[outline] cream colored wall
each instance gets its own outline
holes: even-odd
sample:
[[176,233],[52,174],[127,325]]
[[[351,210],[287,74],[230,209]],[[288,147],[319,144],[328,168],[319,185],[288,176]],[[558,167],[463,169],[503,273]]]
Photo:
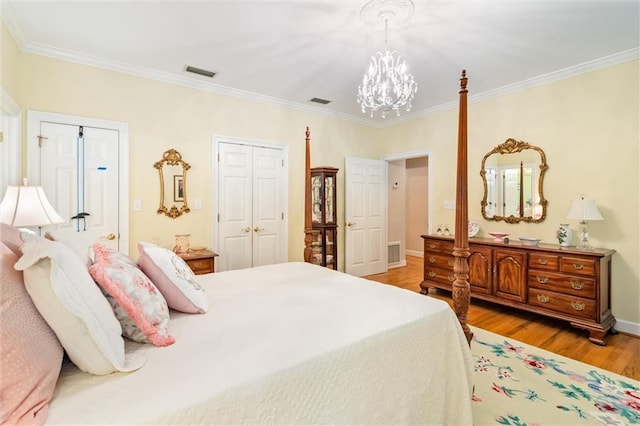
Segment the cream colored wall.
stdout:
[[[143,211],[130,213],[130,251],[135,257],[137,241],[157,240],[161,245],[172,246],[174,234],[190,233],[192,244],[212,247],[212,136],[220,135],[288,145],[289,149],[289,260],[302,260],[303,240],[304,165],[305,130],[308,125],[311,130],[312,147],[311,151],[312,165],[330,165],[343,169],[345,156],[377,157],[374,129],[346,121],[235,98],[30,54],[23,54],[21,59],[19,104],[24,108],[125,122],[129,124],[130,150],[130,200],[142,199]],[[159,197],[157,170],[152,166],[168,148],[176,148],[191,166],[188,182],[190,199],[202,198],[203,210],[194,210],[174,220],[156,213]],[[343,172],[338,174],[338,201],[343,199],[344,181]],[[344,206],[339,202],[338,217],[344,218]],[[343,245],[344,229],[340,226],[339,244]]]
[[[289,145],[289,259],[302,259],[303,204],[303,182],[304,128],[309,125],[312,131],[312,164],[338,166],[338,200],[344,200],[344,156],[377,158],[383,155],[428,150],[432,181],[433,222],[454,225],[454,212],[443,208],[444,200],[455,200],[457,110],[453,109],[384,129],[375,129],[345,121],[271,105],[262,104],[76,64],[18,52],[2,28],[2,85],[23,108],[127,122],[130,130],[130,199],[142,199],[144,208],[142,212],[131,212],[131,251],[135,254],[135,242],[156,237],[169,245],[175,233],[191,233],[193,245],[211,245],[212,221],[211,137],[221,135]],[[590,224],[592,244],[617,250],[613,263],[613,313],[620,320],[640,324],[640,205],[639,100],[640,60],[630,62],[469,105],[469,216],[481,222],[481,236],[489,231],[506,230],[514,236],[536,236],[553,243],[555,229],[565,218],[570,200],[583,194],[596,200],[605,220]],[[546,150],[549,167],[543,192],[549,203],[547,218],[542,224],[510,224],[482,221],[479,209],[483,191],[479,176],[480,161],[485,153],[509,137],[529,142]],[[158,183],[153,164],[165,150],[172,147],[178,149],[192,166],[189,177],[189,198],[203,198],[204,209],[173,220],[156,214]],[[339,223],[344,224],[344,205],[338,204]],[[339,227],[339,245],[344,248],[344,228]],[[473,70],[469,70],[469,91],[473,96]],[[458,92],[458,80],[452,77],[451,92]],[[386,140],[394,140],[394,144],[380,144]],[[578,223],[570,223],[577,232]]]
[[[579,232],[579,224],[565,219],[571,199],[584,195],[595,200],[605,220],[589,224],[590,240],[594,246],[615,249],[612,266],[612,306],[614,315],[621,321],[640,323],[640,217],[639,174],[640,60],[630,62],[468,105],[469,217],[479,221],[482,235],[490,231],[507,231],[514,238],[521,236],[540,237],[547,243],[554,243],[555,230],[560,223],[569,222],[575,232]],[[482,220],[480,210],[483,188],[479,174],[481,161],[485,153],[510,137],[536,145],[545,151],[549,167],[544,180],[544,196],[549,201],[546,221],[538,224],[511,224]],[[386,154],[428,149],[430,154],[433,223],[454,224],[454,212],[443,208],[444,200],[455,200],[455,176],[457,129],[457,110],[450,110],[380,131],[383,138],[392,135],[396,143],[391,147],[383,147]],[[474,70],[469,70],[469,94],[473,94]],[[452,79],[452,91],[458,91],[457,80]]]

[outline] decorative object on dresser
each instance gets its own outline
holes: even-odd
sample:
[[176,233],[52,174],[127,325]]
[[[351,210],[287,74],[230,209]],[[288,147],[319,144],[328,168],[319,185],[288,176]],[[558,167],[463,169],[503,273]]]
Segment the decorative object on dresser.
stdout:
[[178,254],[188,253],[190,249],[190,244],[189,240],[190,238],[190,234],[176,234],[175,237],[176,242],[174,247],[173,251]]
[[206,274],[215,272],[215,258],[219,255],[212,251],[205,249],[199,250],[190,250],[185,253],[177,253],[186,263],[196,275]]
[[[191,166],[183,160],[181,155],[176,149],[169,149],[163,153],[162,159],[153,165],[159,171],[160,187],[160,199],[159,206],[157,210],[157,214],[164,214],[169,217],[174,219],[190,211],[187,200],[187,182],[186,175]],[[165,204],[165,200],[172,200],[175,202],[170,207]],[[165,185],[165,177],[172,180],[169,185]]]
[[[610,304],[611,282],[611,260],[615,250],[603,249],[584,251],[567,248],[559,249],[557,245],[543,244],[536,246],[526,246],[518,242],[499,243],[487,238],[475,238],[469,245],[469,279],[472,297],[569,321],[571,325],[589,331],[589,341],[605,346],[607,333],[612,330],[615,323]],[[452,253],[453,243],[450,238],[432,235],[423,235],[424,243],[424,280],[419,284],[425,295],[430,287],[451,291],[454,278],[452,268],[454,260]]]
[[332,268],[337,270],[338,265],[337,258],[337,227],[336,184],[337,173],[339,169],[332,167],[317,167],[311,169],[311,191],[312,223],[313,235],[314,239],[312,245],[312,263]]
[[568,224],[560,224],[558,229],[556,231],[556,238],[561,248],[562,247],[567,247],[571,246],[572,234]]
[[593,248],[588,240],[588,234],[587,221],[602,220],[604,219],[600,213],[594,200],[585,200],[583,196],[578,200],[572,200],[569,212],[567,215],[567,219],[575,220],[579,220],[582,226],[581,237],[581,241],[577,248],[583,250],[592,250]]

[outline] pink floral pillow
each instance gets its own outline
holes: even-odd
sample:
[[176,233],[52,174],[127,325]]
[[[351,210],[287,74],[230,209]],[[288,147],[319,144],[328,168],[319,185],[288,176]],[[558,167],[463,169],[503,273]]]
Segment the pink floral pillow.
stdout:
[[49,401],[51,400],[62,363],[63,349],[55,334],[37,310],[25,288],[22,272],[16,271],[13,267],[18,258],[8,247],[0,242],[0,327],[2,334],[0,345],[0,424],[43,424],[45,420]]
[[198,283],[195,275],[183,259],[168,249],[149,243],[142,242],[138,244],[139,254],[138,263],[145,274],[152,280],[164,297],[169,307],[178,311],[189,313],[205,313],[208,309],[209,303],[203,288]]
[[147,276],[136,266],[120,255],[98,243],[92,245],[95,255],[94,263],[89,267],[89,273],[100,286],[112,307],[116,316],[122,327],[123,335],[135,341],[145,343],[151,343],[157,346],[164,346],[171,345],[175,340],[168,332],[169,312],[167,303],[158,290]]

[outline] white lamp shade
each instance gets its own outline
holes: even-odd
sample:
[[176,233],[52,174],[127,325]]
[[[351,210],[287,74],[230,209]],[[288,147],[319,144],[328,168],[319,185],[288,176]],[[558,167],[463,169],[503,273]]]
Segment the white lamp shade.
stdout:
[[41,226],[62,223],[66,222],[50,204],[41,186],[24,186],[8,186],[4,197],[0,206],[0,222],[2,222],[17,227],[24,227]]
[[566,217],[568,219],[584,221],[602,220],[604,219],[598,209],[596,204],[594,200],[578,199],[580,200],[572,200],[570,207],[569,212]]

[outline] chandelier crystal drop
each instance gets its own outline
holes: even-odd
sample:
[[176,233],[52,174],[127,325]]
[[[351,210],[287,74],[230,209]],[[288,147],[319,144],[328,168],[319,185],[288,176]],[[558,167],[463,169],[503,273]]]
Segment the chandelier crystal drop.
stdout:
[[[397,116],[401,115],[399,110],[404,107],[405,111],[410,111],[413,99],[417,91],[417,84],[412,74],[408,72],[408,68],[405,57],[396,50],[390,51],[387,46],[388,19],[398,16],[396,11],[384,10],[376,15],[384,20],[385,42],[384,52],[377,52],[371,57],[369,66],[358,88],[357,100],[364,114],[369,107],[372,119],[375,111],[381,111],[381,117],[386,118],[390,111],[396,111]],[[392,2],[380,0],[374,0],[366,4],[361,13],[361,18],[376,8],[388,8]],[[407,19],[413,11],[413,2],[398,2],[398,8],[402,8],[404,15],[403,20]]]

